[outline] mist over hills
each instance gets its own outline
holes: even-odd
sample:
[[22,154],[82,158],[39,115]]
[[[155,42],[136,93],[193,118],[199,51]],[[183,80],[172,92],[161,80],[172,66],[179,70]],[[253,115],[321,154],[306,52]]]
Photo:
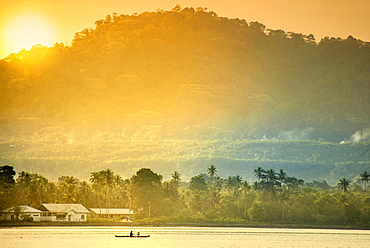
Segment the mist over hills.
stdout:
[[[370,44],[350,36],[346,38],[325,38],[317,42],[312,35],[308,35],[268,29],[261,23],[223,17],[202,8],[183,8],[177,7],[170,11],[147,12],[131,15],[109,15],[103,20],[97,20],[95,29],[84,29],[76,34],[71,46],[57,44],[53,47],[35,46],[29,51],[23,50],[0,61],[0,116],[2,157],[0,163],[9,163],[23,169],[38,168],[37,172],[47,171],[56,165],[54,175],[67,163],[72,167],[64,172],[72,174],[74,166],[90,172],[104,166],[116,167],[121,173],[127,170],[132,174],[143,165],[150,166],[149,161],[162,165],[157,167],[164,171],[176,169],[193,176],[183,168],[204,164],[205,169],[211,162],[220,162],[219,167],[231,168],[231,164],[238,164],[235,173],[241,172],[249,160],[258,161],[271,160],[271,166],[285,165],[277,161],[308,161],[316,154],[318,165],[329,166],[322,179],[327,179],[335,166],[341,163],[354,163],[357,170],[369,169],[370,97]],[[341,151],[339,157],[322,160],[318,157],[332,150],[322,149],[312,153],[310,149],[302,148],[303,158],[286,158],[283,151],[278,158],[270,159],[267,155],[274,143],[276,149],[287,140],[304,140],[313,147],[326,142],[366,142],[358,144],[330,144]],[[252,140],[270,140],[253,156],[236,156],[232,146],[237,141],[248,143]],[[203,149],[230,147],[214,161],[210,155],[202,156]],[[347,154],[344,150],[356,146],[362,153],[351,152]],[[345,153],[353,160],[338,161]],[[82,155],[76,155],[78,148],[89,152]],[[154,150],[142,149],[142,144],[149,144]],[[249,154],[248,150],[238,147],[234,149]],[[177,155],[186,151],[187,157]],[[192,145],[196,139],[201,145]],[[311,162],[301,168],[313,166]]]

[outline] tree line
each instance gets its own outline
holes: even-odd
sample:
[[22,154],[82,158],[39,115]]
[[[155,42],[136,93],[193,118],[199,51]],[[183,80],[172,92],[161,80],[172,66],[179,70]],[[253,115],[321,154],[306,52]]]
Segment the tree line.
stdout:
[[60,176],[56,182],[50,181],[42,175],[34,174],[23,171],[17,175],[12,166],[5,165],[0,167],[0,205],[1,209],[12,206],[25,205],[37,207],[42,203],[80,203],[89,208],[129,208],[134,210],[134,221],[199,222],[264,222],[287,223],[326,224],[356,224],[365,225],[370,223],[370,197],[367,185],[370,179],[370,175],[365,171],[361,173],[359,181],[351,184],[351,180],[344,178],[339,179],[337,186],[326,189],[311,185],[296,177],[290,176],[282,169],[278,171],[257,167],[253,172],[257,181],[251,182],[242,179],[239,175],[222,178],[217,175],[217,169],[215,165],[210,165],[204,173],[192,177],[189,182],[182,182],[180,173],[174,171],[171,175],[171,179],[164,181],[162,176],[148,168],[139,169],[130,179],[124,179],[109,169],[92,172],[88,181],[82,181],[72,176]]

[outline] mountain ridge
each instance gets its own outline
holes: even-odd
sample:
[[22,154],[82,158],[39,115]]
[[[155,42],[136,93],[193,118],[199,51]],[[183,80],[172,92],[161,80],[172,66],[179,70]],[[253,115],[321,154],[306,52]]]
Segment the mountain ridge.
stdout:
[[[147,12],[131,15],[114,14],[96,22],[96,27],[77,32],[71,46],[56,44],[52,47],[37,45],[28,51],[23,50],[0,61],[0,96],[3,100],[0,109],[0,136],[5,148],[1,163],[9,163],[26,169],[32,168],[32,162],[45,169],[46,160],[33,154],[43,153],[44,146],[50,146],[65,152],[73,142],[98,142],[99,146],[105,142],[137,142],[160,143],[168,140],[214,142],[231,139],[230,144],[239,140],[310,140],[310,142],[337,143],[344,141],[356,142],[369,140],[370,116],[370,44],[349,36],[345,39],[325,37],[319,42],[311,35],[267,29],[262,23],[222,17],[203,8],[175,8],[170,11]],[[26,148],[20,152],[27,160],[27,166],[23,166],[9,148],[14,140],[21,143],[37,144],[30,150]],[[354,167],[365,169],[369,166],[366,160],[354,161]],[[329,172],[335,164],[331,162],[326,175],[327,180],[336,180]],[[90,168],[82,161],[72,159],[68,161]],[[47,164],[51,166],[57,162],[50,157]],[[155,148],[158,157],[164,155],[160,149]],[[202,159],[193,164],[199,166]],[[108,156],[101,161],[110,161]],[[361,147],[368,147],[366,141]],[[92,157],[101,155],[87,154]],[[204,163],[213,162],[205,159]],[[236,162],[237,158],[230,156]]]

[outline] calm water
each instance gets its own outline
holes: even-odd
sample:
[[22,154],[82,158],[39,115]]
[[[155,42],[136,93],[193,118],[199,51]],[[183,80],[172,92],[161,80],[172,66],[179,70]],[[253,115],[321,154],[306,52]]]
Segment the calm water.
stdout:
[[[341,230],[319,229],[285,229],[263,228],[219,228],[161,227],[124,227],[120,228],[114,227],[15,227],[11,228],[0,228],[0,248],[21,248],[56,247],[75,248],[121,247],[142,248],[149,247],[160,248],[164,247],[189,248],[210,247],[214,248],[229,247],[300,247],[331,247],[335,248],[342,247],[366,248],[370,247],[370,230]],[[114,234],[129,234],[130,230],[140,231],[142,235],[148,234],[152,237],[139,239],[129,238],[116,238]]]

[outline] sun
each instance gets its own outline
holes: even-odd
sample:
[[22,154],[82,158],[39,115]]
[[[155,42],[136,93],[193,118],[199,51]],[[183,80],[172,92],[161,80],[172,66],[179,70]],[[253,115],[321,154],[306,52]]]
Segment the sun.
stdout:
[[23,14],[13,17],[7,24],[3,33],[3,39],[5,50],[9,51],[10,53],[17,52],[23,49],[29,49],[33,46],[39,44],[47,46],[51,46],[55,43],[55,39],[54,30],[48,20],[44,18],[40,15],[32,13]]

